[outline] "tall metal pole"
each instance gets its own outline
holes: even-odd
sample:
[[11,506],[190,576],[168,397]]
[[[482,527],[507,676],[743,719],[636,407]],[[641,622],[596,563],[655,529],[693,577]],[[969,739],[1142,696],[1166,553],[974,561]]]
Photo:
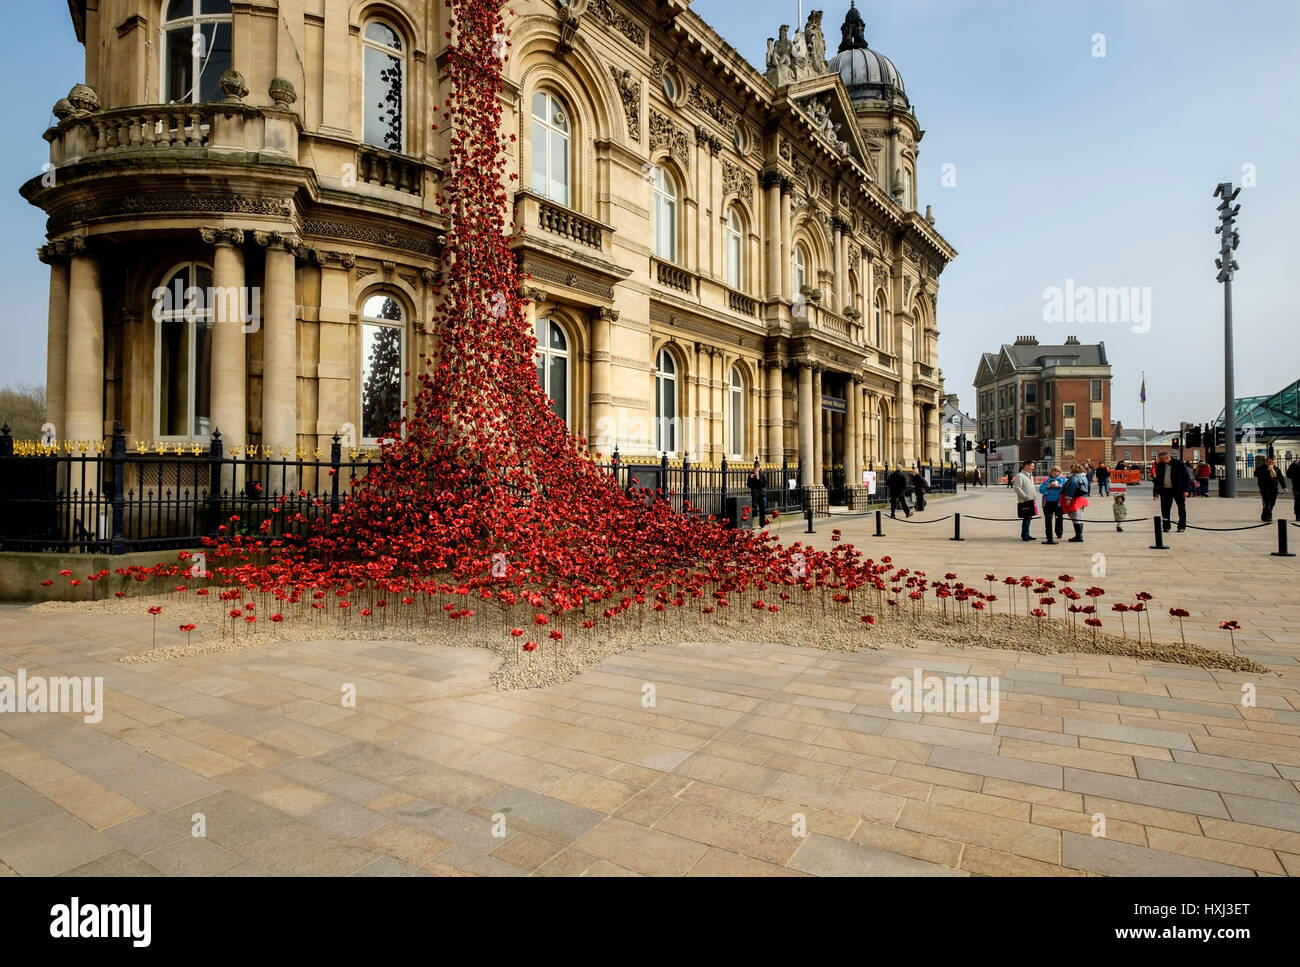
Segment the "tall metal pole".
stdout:
[[1235,425],[1235,394],[1231,284],[1232,276],[1230,272],[1224,282],[1225,395],[1225,482],[1224,497],[1235,498],[1237,486]]
[[1231,295],[1231,284],[1235,270],[1239,267],[1233,256],[1240,240],[1233,224],[1241,205],[1232,205],[1241,188],[1234,189],[1230,181],[1216,186],[1214,196],[1222,199],[1218,209],[1221,223],[1215,230],[1221,237],[1220,257],[1216,259],[1216,267],[1220,270],[1216,280],[1224,284],[1225,392],[1224,427],[1225,431],[1225,476],[1223,496],[1229,498],[1236,497],[1236,477],[1235,400]]

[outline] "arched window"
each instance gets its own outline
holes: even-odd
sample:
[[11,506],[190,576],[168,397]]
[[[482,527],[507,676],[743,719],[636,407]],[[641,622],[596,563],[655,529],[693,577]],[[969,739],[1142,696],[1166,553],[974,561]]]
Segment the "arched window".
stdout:
[[728,209],[725,231],[725,268],[727,285],[733,289],[740,290],[743,284],[743,251],[744,235],[743,224],[739,211],[733,206]]
[[398,153],[405,152],[405,126],[404,101],[406,70],[406,58],[401,36],[386,23],[375,21],[367,24],[363,33],[364,65],[363,88],[364,122],[363,140],[367,144]]
[[664,454],[675,455],[677,448],[677,366],[672,354],[663,348],[658,354],[655,378],[655,407],[654,448]]
[[874,344],[879,349],[884,349],[884,330],[882,301],[879,295],[875,297],[873,310],[874,318]]
[[553,410],[567,424],[570,418],[569,407],[569,366],[570,354],[568,337],[561,326],[551,318],[538,319],[536,327],[538,379],[543,389],[553,402]]
[[231,47],[232,23],[230,0],[169,0],[164,17],[162,52],[162,98],[165,103],[194,103],[220,101],[224,96],[217,85],[221,77],[231,66]]
[[405,315],[401,304],[390,296],[381,293],[369,297],[364,302],[361,315],[361,416],[362,438],[371,441],[393,432],[393,426],[402,420],[404,357]]
[[566,106],[557,96],[548,91],[536,91],[532,99],[532,125],[531,132],[532,178],[531,187],[534,192],[567,207],[571,205],[570,193],[571,122]]
[[792,254],[792,283],[793,289],[792,298],[798,301],[804,286],[807,285],[809,260],[806,248],[802,243],[797,243]]
[[733,366],[730,377],[728,416],[729,422],[729,456],[735,459],[743,459],[745,436],[745,388],[743,376],[738,366]]
[[[210,435],[212,330],[215,309],[209,298],[213,283],[211,266],[190,262],[173,269],[153,294],[153,317],[156,323],[155,356],[155,413],[158,438],[206,439]],[[244,436],[244,427],[221,427],[228,440],[237,441]]]
[[666,261],[675,262],[677,257],[677,187],[674,177],[662,166],[657,166],[654,171],[654,205],[655,255]]

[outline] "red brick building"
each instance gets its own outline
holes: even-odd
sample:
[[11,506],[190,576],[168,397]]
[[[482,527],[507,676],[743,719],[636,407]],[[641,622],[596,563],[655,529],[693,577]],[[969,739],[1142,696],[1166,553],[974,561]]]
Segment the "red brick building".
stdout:
[[1027,459],[1050,461],[1067,465],[1071,460],[1113,463],[1111,427],[1111,370],[1103,343],[1084,345],[1073,335],[1060,345],[1041,345],[1035,337],[1024,336],[994,353],[983,354],[974,383],[977,393],[976,419],[979,439],[998,444],[991,459],[1004,466]]

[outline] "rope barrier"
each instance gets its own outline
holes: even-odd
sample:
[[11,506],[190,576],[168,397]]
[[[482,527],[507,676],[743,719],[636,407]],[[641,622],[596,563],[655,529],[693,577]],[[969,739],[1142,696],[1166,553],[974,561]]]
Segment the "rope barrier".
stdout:
[[1262,522],[1257,524],[1240,527],[1220,528],[1213,528],[1187,524],[1183,526],[1189,529],[1213,532],[1228,532],[1250,530],[1270,526],[1272,522]]
[[902,523],[917,525],[921,525],[939,523],[949,519],[954,515],[946,515],[943,517],[929,520],[913,521],[906,517],[902,518],[897,518],[891,517],[892,520]]

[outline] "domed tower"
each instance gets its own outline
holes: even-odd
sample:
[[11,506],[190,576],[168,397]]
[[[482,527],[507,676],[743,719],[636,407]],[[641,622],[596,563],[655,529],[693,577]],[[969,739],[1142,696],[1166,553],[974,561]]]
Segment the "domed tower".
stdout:
[[853,0],[841,29],[842,38],[837,53],[829,63],[830,71],[839,74],[853,104],[858,122],[871,153],[872,173],[878,183],[905,209],[914,210],[916,206],[915,185],[917,146],[924,133],[918,125],[901,76],[891,60],[881,53],[870,48],[866,36],[866,23]]

